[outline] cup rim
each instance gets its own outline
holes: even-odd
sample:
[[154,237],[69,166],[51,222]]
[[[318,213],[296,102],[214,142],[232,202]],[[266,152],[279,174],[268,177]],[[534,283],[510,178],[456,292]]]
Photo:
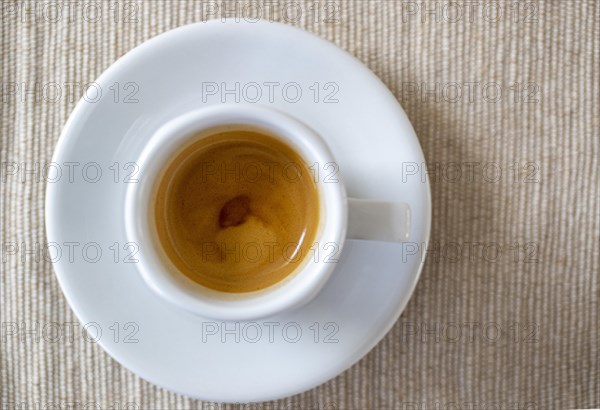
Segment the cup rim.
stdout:
[[[125,202],[125,227],[127,239],[139,246],[137,269],[145,283],[157,294],[168,302],[198,315],[222,320],[249,320],[273,315],[303,305],[313,299],[330,277],[336,264],[326,262],[320,255],[316,261],[305,255],[296,270],[278,283],[256,292],[240,293],[230,293],[213,290],[197,283],[178,271],[157,242],[151,215],[153,210],[152,203],[156,185],[161,173],[178,151],[199,138],[197,134],[205,131],[204,137],[215,133],[219,129],[233,129],[237,127],[262,131],[279,139],[291,146],[306,160],[320,164],[335,162],[333,155],[324,140],[313,130],[295,118],[275,109],[265,107],[231,104],[224,104],[216,106],[205,107],[185,113],[167,122],[154,133],[142,151],[137,164],[140,170],[139,182],[128,186]],[[340,175],[337,183],[324,183],[319,179],[317,183],[321,211],[316,243],[332,244],[338,258],[345,242],[347,226],[347,202],[345,188]]]

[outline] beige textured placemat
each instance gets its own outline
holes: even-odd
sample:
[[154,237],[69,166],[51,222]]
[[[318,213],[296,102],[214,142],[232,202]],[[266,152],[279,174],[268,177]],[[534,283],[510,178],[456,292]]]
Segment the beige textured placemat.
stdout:
[[[0,408],[125,408],[126,402],[143,409],[251,408],[410,409],[514,409],[581,408],[600,407],[599,292],[599,83],[600,9],[597,1],[512,2],[382,1],[285,2],[260,7],[272,9],[274,19],[296,25],[336,43],[369,66],[395,94],[414,125],[429,164],[433,198],[432,249],[415,293],[397,325],[371,353],[344,374],[313,390],[282,401],[250,407],[203,403],[181,397],[142,381],[111,359],[99,346],[77,337],[69,341],[65,328],[76,320],[62,295],[49,262],[25,251],[44,244],[44,183],[36,181],[41,166],[49,161],[62,127],[81,94],[81,85],[95,80],[115,60],[145,40],[172,28],[224,14],[222,2],[133,1],[87,2],[72,2],[70,13],[64,1],[1,2],[0,38],[2,95],[1,146],[3,173],[1,187],[2,230]],[[244,2],[238,2],[238,17],[251,20],[256,14]],[[235,13],[235,2],[228,2],[228,14]]]

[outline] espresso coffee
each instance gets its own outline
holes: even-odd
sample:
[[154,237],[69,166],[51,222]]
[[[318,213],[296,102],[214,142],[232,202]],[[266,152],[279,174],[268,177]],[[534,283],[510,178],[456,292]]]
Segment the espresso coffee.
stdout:
[[158,185],[154,213],[159,242],[169,259],[187,277],[208,288],[231,293],[249,292],[264,289],[281,281],[295,271],[309,254],[319,226],[319,202],[318,191],[311,170],[296,151],[274,137],[252,131],[226,131],[200,139],[176,154],[166,169]]

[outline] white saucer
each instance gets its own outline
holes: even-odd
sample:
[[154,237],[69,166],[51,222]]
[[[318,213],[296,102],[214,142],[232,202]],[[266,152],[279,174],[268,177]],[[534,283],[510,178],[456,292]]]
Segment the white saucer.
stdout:
[[[134,263],[124,263],[128,253],[123,224],[124,180],[133,169],[125,164],[136,160],[145,142],[161,124],[187,111],[222,101],[219,95],[203,97],[202,83],[226,83],[231,89],[236,84],[278,82],[272,103],[267,92],[259,103],[293,114],[324,136],[339,163],[350,197],[405,201],[413,209],[410,242],[422,245],[429,239],[431,204],[429,185],[418,178],[402,178],[402,163],[423,164],[424,159],[417,137],[397,101],[380,80],[360,62],[331,43],[295,28],[273,22],[245,23],[212,21],[182,27],[153,38],[118,60],[96,82],[103,95],[97,103],[93,88],[89,92],[88,101],[82,100],[72,114],[57,145],[53,160],[64,172],[59,181],[47,184],[46,219],[48,242],[63,244],[62,257],[53,264],[65,297],[82,323],[92,323],[90,333],[112,357],[136,374],[152,383],[191,397],[220,402],[244,402],[270,400],[299,393],[323,383],[353,365],[381,340],[398,318],[407,303],[419,277],[423,258],[401,244],[355,241],[348,241],[333,277],[313,302],[291,313],[246,324],[229,323],[225,332],[225,325],[189,314],[162,301],[143,283]],[[287,102],[281,93],[284,84],[298,83],[303,93],[298,103]],[[242,104],[254,99],[251,84],[240,97]],[[79,242],[70,262],[66,242]],[[78,162],[71,181],[67,178],[68,162]],[[320,93],[316,104],[314,91],[308,88],[319,82]],[[294,85],[288,85],[287,100],[295,99]],[[335,91],[336,102],[324,103],[325,97]],[[113,165],[116,161],[120,170],[117,183]],[[94,263],[96,248],[102,249],[102,256]],[[99,167],[103,175],[96,183],[95,170]],[[115,263],[115,241],[121,250]],[[86,164],[86,179],[81,175]]]

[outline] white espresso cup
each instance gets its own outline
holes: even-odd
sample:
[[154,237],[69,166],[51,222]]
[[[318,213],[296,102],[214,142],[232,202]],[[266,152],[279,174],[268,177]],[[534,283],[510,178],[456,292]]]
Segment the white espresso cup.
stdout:
[[[312,300],[327,282],[335,268],[346,239],[390,241],[404,241],[408,239],[410,216],[408,204],[399,202],[385,202],[347,198],[345,187],[339,172],[335,159],[324,140],[313,130],[293,117],[270,108],[246,105],[225,104],[191,111],[168,122],[153,135],[143,150],[137,162],[140,170],[138,181],[128,187],[125,204],[125,223],[127,239],[139,246],[137,267],[145,283],[157,294],[170,303],[204,317],[223,320],[251,320],[269,316],[298,307]],[[315,163],[328,177],[315,178],[320,204],[320,218],[313,246],[316,252],[303,257],[294,271],[280,282],[262,290],[245,293],[228,293],[207,288],[193,281],[178,270],[166,254],[157,236],[154,213],[158,185],[170,162],[190,144],[216,133],[236,130],[255,131],[277,138],[295,150],[305,161],[308,167]]]

